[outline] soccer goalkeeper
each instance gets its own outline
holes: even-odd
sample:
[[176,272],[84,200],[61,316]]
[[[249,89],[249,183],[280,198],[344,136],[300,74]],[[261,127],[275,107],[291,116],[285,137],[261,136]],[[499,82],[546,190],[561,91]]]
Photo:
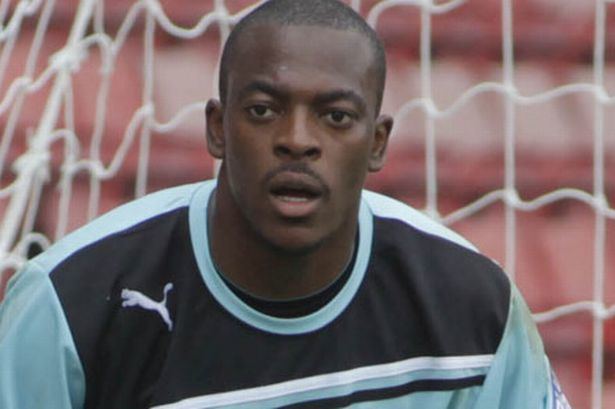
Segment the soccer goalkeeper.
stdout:
[[0,407],[4,409],[116,408],[315,408],[544,409],[569,407],[548,364],[539,335],[519,292],[497,265],[477,252],[467,241],[398,201],[363,190],[365,176],[382,168],[393,119],[379,113],[386,72],[384,50],[374,31],[350,8],[335,0],[270,0],[247,16],[234,29],[224,49],[220,77],[220,100],[210,100],[206,110],[208,151],[222,162],[217,180],[164,190],[118,208],[63,239],[31,262],[12,279],[0,311]]

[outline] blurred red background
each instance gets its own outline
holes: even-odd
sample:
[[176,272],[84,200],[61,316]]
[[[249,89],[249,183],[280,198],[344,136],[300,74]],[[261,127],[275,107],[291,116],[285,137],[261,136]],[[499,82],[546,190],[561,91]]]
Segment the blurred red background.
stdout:
[[[565,304],[593,299],[595,212],[590,205],[567,198],[528,212],[516,212],[515,278],[534,313]],[[594,96],[589,93],[577,92],[530,105],[517,105],[515,112],[515,185],[521,199],[530,200],[562,187],[594,192]],[[569,83],[594,82],[595,2],[571,0],[520,0],[513,2],[514,84],[520,95],[532,96]],[[470,203],[489,192],[503,188],[505,179],[505,95],[488,91],[466,101],[453,115],[436,120],[438,209],[443,216]],[[484,82],[503,82],[502,4],[491,0],[470,0],[451,11],[431,17],[431,93],[435,105],[443,110],[458,100],[463,92]],[[215,73],[220,44],[219,28],[215,24],[195,40],[180,40],[157,27],[155,42],[154,85],[155,118],[161,123],[170,120],[183,105],[210,97],[215,91]],[[376,26],[385,43],[390,64],[383,111],[394,115],[405,102],[422,96],[420,63],[421,10],[414,6],[397,6],[384,10]],[[385,169],[369,178],[369,188],[392,196],[422,209],[426,203],[426,114],[420,109],[397,118]],[[189,116],[172,134],[153,134],[148,172],[148,191],[213,177],[213,163],[205,151],[203,114]],[[583,311],[539,325],[549,355],[574,408],[590,408],[592,315]],[[135,110],[142,104],[144,16],[140,16],[121,49],[113,73],[102,150],[105,164],[113,157]],[[506,232],[504,204],[497,202],[450,226],[472,240],[483,252],[505,265]],[[94,103],[100,83],[100,53],[93,48],[73,76],[76,130],[87,153],[95,115]],[[8,166],[26,150],[27,138],[37,126],[49,92],[49,85],[26,98],[2,172],[1,188],[16,178]],[[133,198],[139,147],[134,143],[117,177],[103,183],[100,208],[102,212]],[[77,0],[57,2],[38,65],[37,76],[46,66],[50,56],[64,45],[75,13]],[[615,188],[615,106],[604,105],[604,163],[606,197],[613,203]],[[176,25],[192,26],[214,7],[212,0],[160,1],[164,11]],[[36,15],[24,22],[0,89],[3,96],[14,78],[22,74],[36,24]],[[605,321],[604,408],[615,407],[615,322],[611,319]],[[56,167],[46,188],[34,228],[52,237],[57,219],[58,194],[54,184],[59,174]],[[615,92],[615,5],[606,7],[604,91]],[[605,301],[608,306],[615,302],[615,220],[607,219]],[[75,178],[69,223],[72,230],[86,221],[85,205],[89,190],[86,174]],[[105,1],[105,29],[113,37],[134,1]],[[232,14],[254,2],[227,0],[226,5]],[[64,146],[60,143],[52,145],[53,164],[60,166]],[[376,2],[362,1],[362,10],[366,15]],[[0,213],[5,210],[9,200],[0,200]],[[7,119],[6,111],[0,118],[4,129]]]

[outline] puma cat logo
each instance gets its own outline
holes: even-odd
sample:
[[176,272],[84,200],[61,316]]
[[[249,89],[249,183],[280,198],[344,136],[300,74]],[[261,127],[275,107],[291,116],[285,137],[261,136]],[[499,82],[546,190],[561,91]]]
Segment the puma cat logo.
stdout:
[[173,289],[173,283],[168,283],[164,286],[163,293],[163,298],[161,302],[156,302],[140,292],[128,289],[123,289],[121,293],[122,303],[122,307],[140,307],[144,309],[154,311],[158,313],[166,324],[169,331],[172,331],[173,325],[169,312],[166,306],[167,296],[168,292]]

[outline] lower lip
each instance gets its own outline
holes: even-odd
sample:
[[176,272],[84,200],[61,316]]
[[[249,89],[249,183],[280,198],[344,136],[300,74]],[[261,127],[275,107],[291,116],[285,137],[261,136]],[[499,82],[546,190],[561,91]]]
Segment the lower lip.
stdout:
[[271,195],[270,198],[276,213],[285,218],[307,218],[316,212],[321,201],[320,197],[310,198],[301,198],[286,196]]

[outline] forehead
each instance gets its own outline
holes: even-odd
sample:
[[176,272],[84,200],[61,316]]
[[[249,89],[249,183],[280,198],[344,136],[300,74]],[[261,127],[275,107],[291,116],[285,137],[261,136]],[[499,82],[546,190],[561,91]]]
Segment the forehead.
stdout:
[[376,83],[375,60],[369,40],[362,34],[354,31],[340,30],[325,27],[263,24],[259,24],[246,29],[238,40],[231,61],[228,78],[229,91],[231,96],[253,81],[262,80],[298,91],[326,92],[332,88],[350,89],[361,95],[370,103],[374,104]]

